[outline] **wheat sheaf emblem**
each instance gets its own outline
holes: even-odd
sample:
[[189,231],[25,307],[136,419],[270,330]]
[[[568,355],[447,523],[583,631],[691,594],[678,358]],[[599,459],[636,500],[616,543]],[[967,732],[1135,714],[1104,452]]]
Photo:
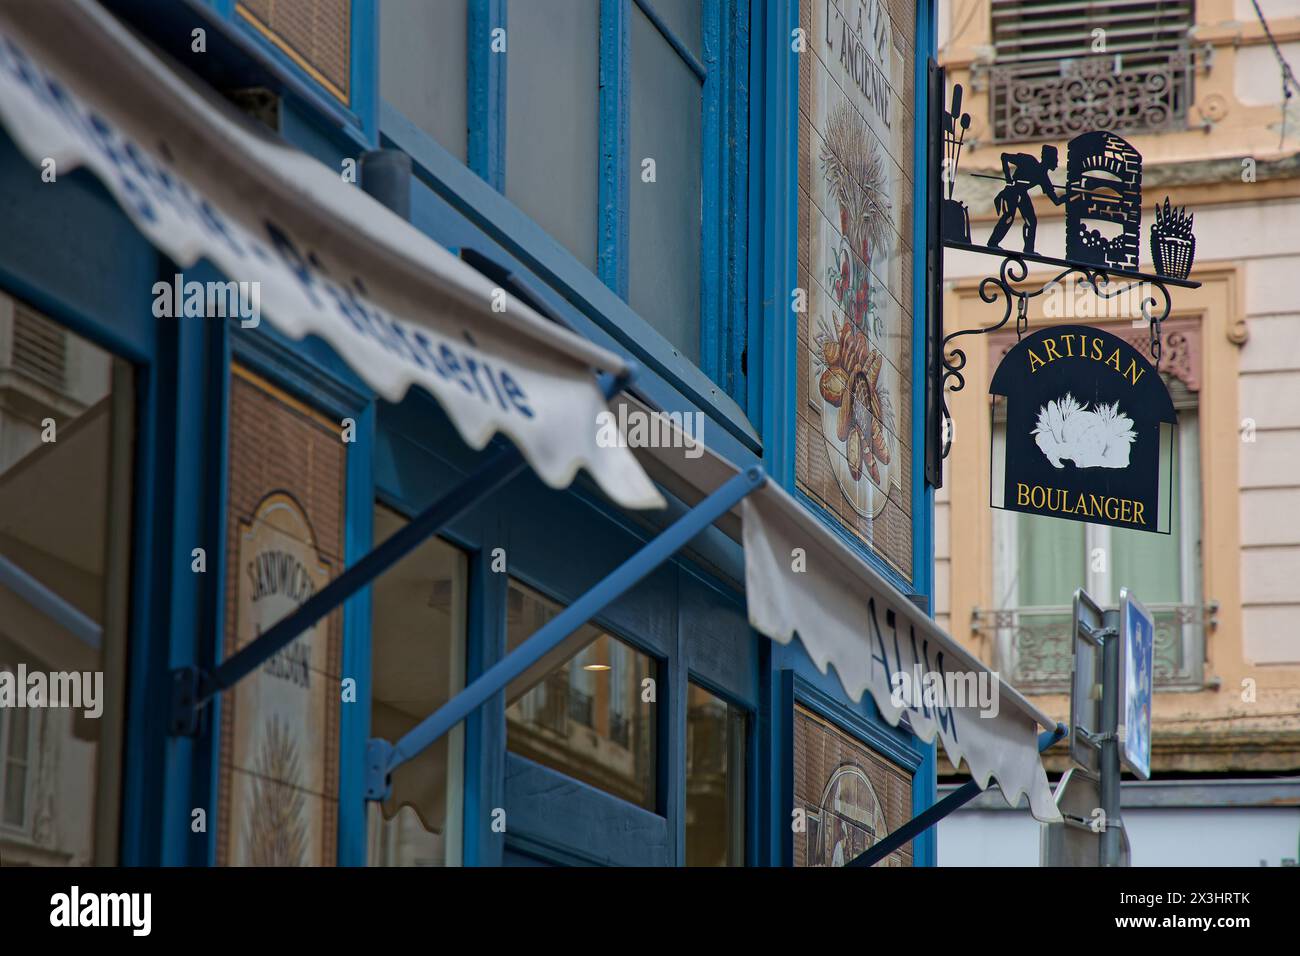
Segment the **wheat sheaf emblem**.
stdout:
[[1049,402],[1040,409],[1036,426],[1032,431],[1037,445],[1055,468],[1064,468],[1063,460],[1071,460],[1076,468],[1126,468],[1129,464],[1131,447],[1136,437],[1133,420],[1119,411],[1118,402],[1108,405],[1099,403],[1091,410],[1067,392],[1062,398]]
[[296,741],[287,724],[274,715],[266,725],[258,751],[255,770],[249,785],[250,813],[245,825],[244,842],[247,859],[252,866],[304,866],[307,846],[307,827],[305,819],[306,794],[300,786],[301,766]]

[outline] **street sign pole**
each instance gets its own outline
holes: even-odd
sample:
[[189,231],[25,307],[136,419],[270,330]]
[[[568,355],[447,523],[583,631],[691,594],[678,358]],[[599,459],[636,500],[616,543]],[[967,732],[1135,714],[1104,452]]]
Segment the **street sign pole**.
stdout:
[[1103,609],[1081,588],[1074,596],[1072,636],[1073,650],[1070,709],[1070,755],[1075,766],[1060,779],[1054,796],[1063,821],[1043,825],[1040,837],[1040,864],[1046,866],[1129,866],[1130,853],[1121,815],[1121,789],[1122,743],[1120,730],[1125,702],[1122,679],[1126,636],[1122,631],[1124,611]]
[[1101,834],[1099,862],[1101,866],[1121,866],[1122,849],[1121,838],[1121,776],[1119,731],[1120,711],[1120,654],[1123,638],[1119,630],[1120,614],[1119,610],[1105,610],[1103,616],[1103,623],[1106,634],[1102,645],[1103,663],[1100,752],[1101,764],[1101,799],[1105,825]]

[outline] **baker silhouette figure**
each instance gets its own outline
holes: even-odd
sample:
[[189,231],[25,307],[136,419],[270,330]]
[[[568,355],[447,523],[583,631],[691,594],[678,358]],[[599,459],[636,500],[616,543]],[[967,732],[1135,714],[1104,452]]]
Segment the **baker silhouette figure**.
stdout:
[[1033,254],[1037,222],[1029,192],[1036,187],[1057,206],[1063,203],[1066,197],[1058,195],[1048,175],[1058,166],[1058,152],[1055,146],[1043,145],[1040,159],[1024,153],[1003,153],[1001,157],[1004,178],[1007,184],[994,198],[994,208],[1000,217],[988,240],[988,247],[998,248],[1019,211],[1023,224],[1024,252]]

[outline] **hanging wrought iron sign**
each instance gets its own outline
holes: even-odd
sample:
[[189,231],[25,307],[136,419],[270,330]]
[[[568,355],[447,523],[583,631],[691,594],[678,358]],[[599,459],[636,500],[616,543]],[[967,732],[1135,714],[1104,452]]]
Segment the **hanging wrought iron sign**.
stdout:
[[1176,414],[1168,392],[1156,369],[1137,348],[1109,332],[1082,326],[1054,326],[1027,335],[1008,351],[992,378],[990,393],[1005,398],[1005,441],[995,445],[991,486],[991,505],[1003,509],[1166,534],[1170,531]]
[[[946,393],[964,388],[965,351],[952,343],[960,336],[986,334],[1004,327],[1015,314],[1018,336],[1027,333],[1029,301],[1072,278],[1076,287],[1105,301],[1135,291],[1149,329],[1152,364],[1110,333],[1076,328],[1070,333],[1115,343],[1106,354],[1107,360],[1117,347],[1123,355],[1141,360],[1146,384],[1131,383],[1130,388],[1159,390],[1164,397],[1137,415],[1170,405],[1158,372],[1162,345],[1161,324],[1171,313],[1170,287],[1197,288],[1200,284],[1189,279],[1195,253],[1192,216],[1168,200],[1154,206],[1148,244],[1155,273],[1142,272],[1142,156],[1120,135],[1106,130],[1082,132],[1065,144],[1065,182],[1057,182],[1061,160],[1057,147],[1048,143],[1035,150],[1001,153],[999,172],[972,172],[967,175],[1002,183],[992,200],[997,219],[981,245],[974,236],[968,207],[953,195],[970,116],[962,111],[962,86],[954,85],[949,104],[942,103],[945,85],[942,68],[932,65],[929,149],[934,161],[930,223],[942,238],[942,247],[1000,257],[999,268],[979,282],[979,295],[984,302],[1004,304],[1003,317],[991,326],[945,332],[941,313],[936,306],[928,318],[928,435],[943,435],[936,458],[946,458],[950,447]],[[1038,194],[1065,210],[1064,259],[1039,253],[1038,219],[1032,199]],[[1096,403],[1104,399],[1086,380],[1087,359],[1057,366],[1079,377],[1070,395],[1072,413],[1090,423],[1103,414]],[[1089,515],[1078,518],[1156,530],[1154,511],[1136,496],[1130,501],[1143,504],[1143,520],[1127,522]],[[942,258],[938,255],[929,275],[931,300],[942,300]],[[942,482],[941,465],[927,457],[927,480],[937,488]],[[1030,262],[1051,267],[1055,274],[1029,281]],[[1066,327],[1047,331],[1060,349]],[[1065,391],[1040,403],[1053,402],[1058,416]],[[1108,410],[1122,397],[1116,393],[1104,402]],[[1098,466],[1067,465],[1079,471]],[[1013,373],[997,372],[1008,383]],[[1113,474],[1111,482],[1126,483]]]

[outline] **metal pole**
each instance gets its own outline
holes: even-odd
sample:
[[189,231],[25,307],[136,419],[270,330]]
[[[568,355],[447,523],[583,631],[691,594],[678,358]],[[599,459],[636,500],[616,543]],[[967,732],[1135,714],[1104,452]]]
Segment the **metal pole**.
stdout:
[[[847,867],[872,867],[889,854],[917,837],[927,829],[983,792],[978,783],[972,779],[922,812],[847,863]],[[1067,727],[1059,722],[1054,729],[1041,733],[1038,738],[1038,748],[1040,753],[1067,736]]]
[[200,688],[196,704],[201,705],[217,693],[230,687],[343,603],[348,597],[365,587],[386,570],[479,501],[525,469],[526,463],[514,446],[502,446],[486,462],[456,485],[450,492],[404,526],[264,633],[221,664]]
[[930,827],[983,792],[977,781],[971,780],[911,819],[897,830],[887,835],[871,847],[847,863],[846,867],[871,867],[897,849],[914,839]]
[[102,642],[102,630],[98,624],[70,602],[66,600],[8,558],[0,554],[0,587],[6,587],[51,621],[66,630],[92,649],[100,649]]
[[376,738],[369,741],[367,757],[369,777],[366,798],[374,800],[384,799],[389,791],[389,779],[394,769],[415,757],[562,642],[567,637],[635,585],[746,496],[763,485],[767,478],[760,466],[752,466],[727,481],[506,656],[497,662],[394,744]]
[[[248,674],[378,576],[438,531],[526,468],[526,462],[517,447],[502,443],[474,470],[442,497],[294,610],[211,672],[190,666],[172,671],[172,709],[170,732],[173,736],[192,736],[199,731],[198,713],[210,700]],[[598,376],[598,387],[609,400],[635,376],[639,367],[629,362],[620,373],[603,372]]]
[[1119,866],[1121,854],[1121,777],[1118,732],[1119,713],[1120,653],[1122,635],[1119,634],[1120,612],[1114,609],[1103,611],[1103,623],[1107,632],[1103,644],[1102,719],[1100,747],[1100,784],[1102,807],[1105,817],[1105,828],[1101,834],[1099,862],[1101,866]]

